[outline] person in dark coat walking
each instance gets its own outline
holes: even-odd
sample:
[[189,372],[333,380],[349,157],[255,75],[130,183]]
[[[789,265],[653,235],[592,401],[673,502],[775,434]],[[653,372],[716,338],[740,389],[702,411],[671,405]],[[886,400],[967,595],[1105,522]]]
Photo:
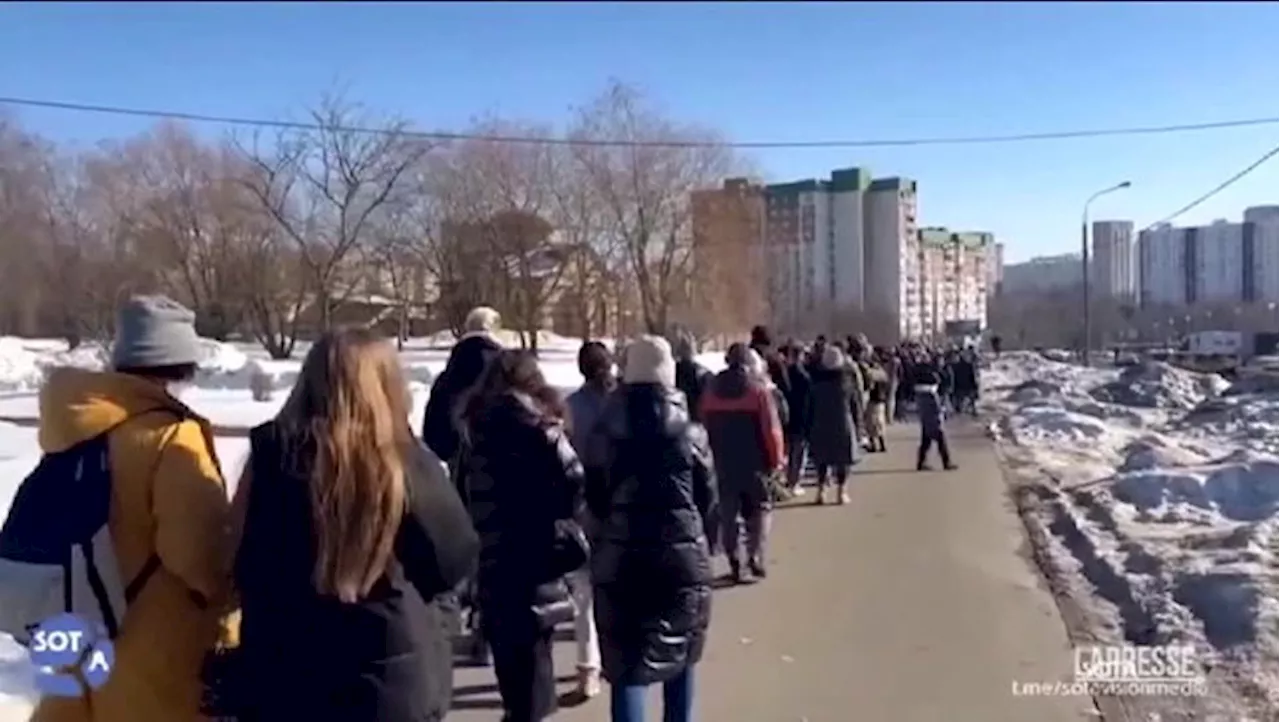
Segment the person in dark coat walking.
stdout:
[[557,702],[551,652],[554,626],[573,619],[573,605],[565,577],[587,560],[584,547],[573,561],[565,557],[566,529],[575,529],[582,497],[583,469],[564,429],[565,409],[555,390],[546,383],[531,352],[505,349],[494,359],[465,403],[460,471],[470,499],[470,511],[481,540],[478,576],[478,598],[484,636],[492,649],[494,669],[505,712],[502,722],[534,722],[555,713]]
[[953,398],[952,406],[958,413],[966,410],[973,415],[977,415],[978,379],[978,372],[971,351],[967,350],[956,355],[951,365],[953,384],[952,394]]
[[[444,369],[434,381],[424,413],[422,435],[424,443],[447,464],[456,485],[460,482],[457,466],[460,438],[458,426],[459,401],[479,379],[491,361],[503,348],[493,335],[500,328],[500,316],[493,308],[477,307],[469,312],[464,323],[465,333],[452,348]],[[467,635],[467,654],[469,663],[475,666],[486,666],[489,662],[489,653],[480,630],[480,615],[474,603],[474,580],[469,580],[455,597],[445,603],[463,617],[461,628]],[[466,490],[458,485],[458,491],[466,502]]]
[[695,360],[693,338],[686,332],[678,335],[673,346],[675,360],[675,387],[685,394],[689,411],[693,421],[699,421],[698,408],[702,392],[712,375],[710,371]]
[[711,453],[705,429],[690,420],[684,395],[674,388],[674,364],[666,340],[648,335],[629,346],[621,388],[613,394],[595,431],[603,440],[588,447],[603,450],[604,460],[588,459],[588,464],[602,463],[607,470],[600,489],[589,489],[587,499],[600,526],[591,561],[597,623],[601,640],[604,676],[612,685],[612,722],[643,722],[646,686],[663,684],[664,721],[687,722],[692,716],[694,667],[702,657],[711,613],[711,544],[716,526],[717,490]]
[[480,542],[440,460],[414,438],[408,420],[407,393],[394,347],[364,330],[327,333],[310,349],[293,392],[276,419],[250,431],[250,456],[234,499],[233,532],[240,540],[233,574],[241,601],[238,680],[248,687],[231,692],[240,709],[222,711],[246,722],[288,720],[347,722],[439,722],[451,708],[453,645],[440,599],[474,569]]
[[769,375],[775,386],[782,390],[784,395],[788,392],[789,380],[785,370],[785,364],[780,355],[774,347],[772,336],[767,327],[759,325],[752,328],[749,348],[757,353],[766,362]]
[[423,440],[437,456],[450,465],[454,464],[460,443],[457,421],[458,402],[464,393],[476,383],[490,362],[503,348],[494,336],[500,325],[500,318],[496,311],[487,307],[478,307],[469,312],[465,324],[465,333],[452,348],[444,369],[434,381],[424,413],[423,428]]
[[787,396],[789,415],[785,431],[787,463],[787,484],[793,495],[801,492],[801,477],[803,472],[812,420],[812,393],[810,376],[804,362],[802,349],[795,345],[790,345],[785,351],[784,357],[787,363],[787,372],[789,379],[789,392]]
[[940,353],[935,357],[932,372],[937,376],[937,395],[944,411],[953,398],[954,382],[953,368],[951,362],[952,354],[949,352],[945,354]]
[[945,469],[952,470],[957,468],[952,462],[943,424],[946,412],[939,396],[936,373],[930,373],[922,376],[915,389],[919,419],[921,428],[921,438],[917,456],[917,470],[928,470],[927,455],[931,447],[936,444]]
[[856,462],[856,431],[852,415],[854,383],[847,369],[848,361],[837,346],[828,346],[824,353],[822,368],[812,371],[812,421],[809,439],[809,452],[818,473],[816,504],[825,504],[825,489],[832,474],[837,488],[837,503],[843,504],[848,500],[845,489],[849,467]]
[[[727,368],[711,380],[702,397],[702,419],[707,429],[715,462],[721,503],[721,542],[728,559],[734,583],[748,581],[745,571],[758,578],[766,577],[764,555],[768,532],[767,521],[772,504],[769,476],[783,469],[783,432],[769,389],[751,378],[747,368],[749,348],[737,342],[726,353]],[[743,569],[739,517],[743,518],[746,534],[747,571]]]
[[811,374],[814,369],[822,369],[824,353],[828,343],[825,335],[819,334],[815,339],[813,344],[805,358],[804,365]]

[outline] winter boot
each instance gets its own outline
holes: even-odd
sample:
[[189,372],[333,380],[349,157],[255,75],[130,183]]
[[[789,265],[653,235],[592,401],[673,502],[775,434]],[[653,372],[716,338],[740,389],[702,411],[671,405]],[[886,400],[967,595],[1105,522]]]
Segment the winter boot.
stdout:
[[600,670],[592,667],[579,667],[576,692],[579,697],[585,700],[594,698],[599,695],[602,689]]

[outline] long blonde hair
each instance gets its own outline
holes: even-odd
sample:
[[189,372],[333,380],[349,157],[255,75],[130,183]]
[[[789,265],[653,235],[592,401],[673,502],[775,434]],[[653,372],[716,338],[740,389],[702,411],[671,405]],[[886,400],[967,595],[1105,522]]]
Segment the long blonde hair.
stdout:
[[310,497],[316,541],[316,556],[313,580],[316,590],[351,604],[367,595],[386,569],[393,552],[396,535],[407,506],[406,462],[414,441],[408,422],[409,397],[395,350],[389,343],[365,329],[345,329],[326,333],[309,350],[295,386],[278,417],[282,424],[310,435],[316,452],[310,470]]

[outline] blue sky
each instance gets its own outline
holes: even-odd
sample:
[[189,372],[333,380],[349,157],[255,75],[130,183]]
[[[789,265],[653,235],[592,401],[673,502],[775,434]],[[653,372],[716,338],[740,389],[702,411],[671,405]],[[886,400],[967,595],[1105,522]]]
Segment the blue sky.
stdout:
[[[643,87],[670,116],[717,127],[734,140],[802,140],[974,135],[1203,122],[1280,115],[1280,6],[1276,3],[755,3],[412,4],[408,3],[97,3],[0,4],[0,95],[258,117],[292,114],[336,86],[372,108],[401,114],[427,129],[458,129],[483,112],[559,124],[615,77]],[[1077,249],[1081,202],[1095,190],[1127,178],[1134,187],[1094,203],[1094,216],[1152,222],[1205,192],[1277,144],[1277,125],[1212,132],[996,145],[871,149],[786,149],[752,152],[755,164],[769,180],[784,181],[824,175],[834,168],[862,164],[880,175],[902,175],[919,179],[922,222],[994,232],[1005,242],[1008,261]],[[147,120],[23,108],[18,116],[27,126],[59,141],[87,144],[144,130]],[[1274,160],[1178,222],[1237,219],[1244,206],[1278,202],[1280,177]]]

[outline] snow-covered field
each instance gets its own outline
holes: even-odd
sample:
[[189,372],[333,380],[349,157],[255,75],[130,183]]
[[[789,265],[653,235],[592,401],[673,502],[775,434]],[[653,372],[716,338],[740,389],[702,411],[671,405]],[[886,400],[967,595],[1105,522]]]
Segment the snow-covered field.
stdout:
[[[1190,719],[1276,719],[1277,698],[1277,585],[1278,403],[1275,377],[1255,377],[1230,384],[1218,376],[1190,373],[1159,363],[1120,369],[1089,369],[1027,353],[1011,353],[992,363],[983,376],[984,403],[1005,459],[1030,487],[1029,520],[1045,533],[1051,571],[1081,607],[1097,640],[1149,645],[1197,644],[1208,669],[1210,694]],[[1192,710],[1187,700],[1166,700],[1170,710]]]
[[[47,370],[62,365],[100,369],[104,356],[102,349],[90,346],[71,351],[60,341],[0,337],[0,419],[28,420],[20,425],[0,420],[0,520],[5,516],[17,486],[40,458],[34,426],[28,425],[38,417],[37,393]],[[274,361],[252,344],[226,344],[206,340],[197,386],[183,398],[193,409],[209,418],[216,426],[244,430],[271,418],[280,408],[295,380],[307,348],[299,347],[294,360]],[[447,332],[430,338],[414,339],[402,350],[401,359],[414,399],[412,423],[418,431],[432,379],[444,368],[453,339]],[[0,722],[17,722],[28,719],[33,698],[32,671],[24,651],[8,637],[0,634]],[[549,383],[567,392],[581,384],[575,358],[582,341],[545,334],[539,338],[540,364]],[[217,453],[229,482],[234,486],[249,449],[245,438],[228,435],[217,439]],[[254,402],[249,381],[257,372],[270,376],[275,392],[270,402]],[[714,370],[724,366],[720,353],[702,354],[698,360]],[[519,344],[513,334],[505,334],[501,340],[512,347]]]

